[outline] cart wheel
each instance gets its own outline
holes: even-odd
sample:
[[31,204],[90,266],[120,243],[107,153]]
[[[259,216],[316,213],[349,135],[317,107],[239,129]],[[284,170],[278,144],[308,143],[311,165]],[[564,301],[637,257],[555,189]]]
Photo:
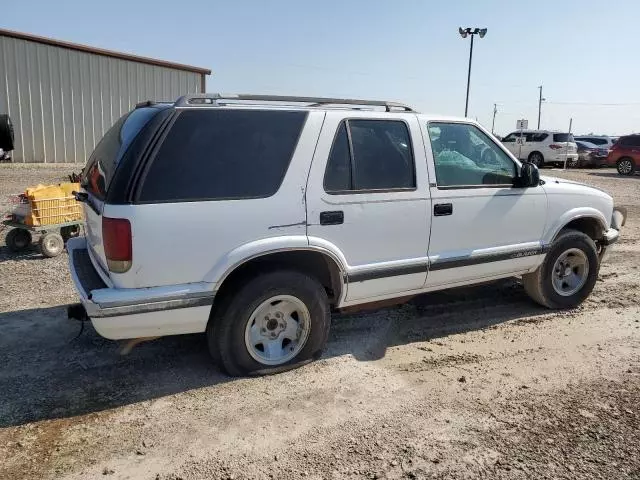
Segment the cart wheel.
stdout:
[[53,232],[47,233],[40,238],[40,248],[43,255],[50,258],[58,256],[62,251],[64,247],[64,242],[62,237],[60,234]]
[[20,228],[16,228],[11,230],[7,233],[5,241],[7,246],[11,251],[16,252],[22,251],[30,245],[32,241],[32,235],[28,230]]
[[75,225],[71,225],[73,226],[68,226],[60,228],[60,233],[65,243],[71,238],[73,238],[79,236],[80,231],[79,226]]

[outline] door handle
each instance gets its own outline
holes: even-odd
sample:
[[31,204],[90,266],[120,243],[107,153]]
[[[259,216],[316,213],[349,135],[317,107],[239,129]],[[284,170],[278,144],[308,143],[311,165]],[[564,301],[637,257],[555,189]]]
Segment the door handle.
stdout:
[[326,211],[320,213],[320,225],[338,225],[344,223],[344,211]]
[[453,207],[452,203],[446,203],[444,204],[435,204],[434,207],[434,216],[445,216],[452,215],[453,211]]

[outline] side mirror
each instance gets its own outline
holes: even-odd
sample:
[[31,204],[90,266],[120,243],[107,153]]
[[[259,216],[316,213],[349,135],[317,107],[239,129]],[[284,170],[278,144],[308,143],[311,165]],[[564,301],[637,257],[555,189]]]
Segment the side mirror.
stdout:
[[523,162],[521,168],[520,175],[518,179],[518,186],[524,188],[537,187],[540,183],[540,178],[539,171],[536,165],[532,163],[528,162]]

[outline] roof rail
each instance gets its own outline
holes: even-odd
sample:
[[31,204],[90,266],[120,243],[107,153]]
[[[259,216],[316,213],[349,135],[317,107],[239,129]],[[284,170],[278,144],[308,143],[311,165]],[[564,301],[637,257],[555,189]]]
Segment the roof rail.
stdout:
[[416,112],[413,108],[401,103],[385,101],[336,98],[269,95],[243,94],[223,94],[214,93],[210,94],[193,94],[180,97],[175,103],[175,107],[198,105],[213,105],[225,103],[225,101],[269,102],[292,103],[300,103],[309,104],[308,106],[316,107],[328,105],[338,105],[371,106],[384,107],[385,111],[389,112],[393,109],[397,109],[409,112]]

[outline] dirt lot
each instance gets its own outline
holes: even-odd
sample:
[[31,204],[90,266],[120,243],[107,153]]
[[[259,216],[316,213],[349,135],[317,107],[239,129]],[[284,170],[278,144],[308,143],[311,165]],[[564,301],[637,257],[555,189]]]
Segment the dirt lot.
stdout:
[[[64,254],[55,259],[43,259],[35,249],[19,257],[9,254],[0,235],[0,478],[130,479],[269,478],[285,479],[392,478],[640,478],[640,177],[621,178],[611,170],[543,173],[567,177],[603,188],[629,209],[630,219],[589,300],[576,311],[554,313],[533,305],[516,281],[426,296],[406,305],[363,314],[334,316],[329,348],[321,360],[298,370],[266,378],[229,379],[211,365],[202,335],[165,338],[136,347],[128,356],[118,356],[118,344],[99,337],[91,327],[75,340],[79,325],[66,319],[65,304],[75,301]],[[62,180],[73,168],[26,168],[1,166],[0,171],[0,198],[35,183]]]

